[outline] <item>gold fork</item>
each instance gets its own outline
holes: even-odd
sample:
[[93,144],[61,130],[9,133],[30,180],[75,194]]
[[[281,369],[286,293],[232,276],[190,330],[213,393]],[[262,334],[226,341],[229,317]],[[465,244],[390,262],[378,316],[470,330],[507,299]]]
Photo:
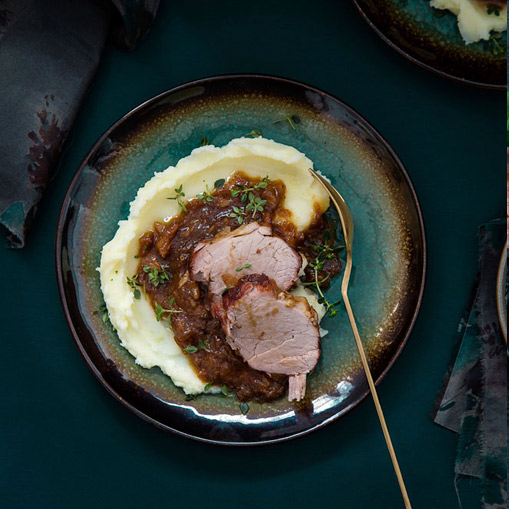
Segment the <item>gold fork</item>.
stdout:
[[341,287],[341,293],[359,352],[368,383],[392,462],[406,508],[411,509],[411,505],[395,452],[385,420],[376,389],[365,353],[347,292],[352,269],[352,249],[354,226],[351,214],[348,206],[343,198],[337,190],[325,179],[310,168],[309,170],[312,176],[325,188],[337,210],[341,221],[343,233],[347,254],[347,260],[342,282]]

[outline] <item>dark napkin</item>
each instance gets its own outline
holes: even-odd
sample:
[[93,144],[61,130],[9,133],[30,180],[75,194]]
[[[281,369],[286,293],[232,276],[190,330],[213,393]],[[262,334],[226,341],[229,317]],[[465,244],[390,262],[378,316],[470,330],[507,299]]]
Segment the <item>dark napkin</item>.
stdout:
[[27,229],[29,229],[46,186],[56,173],[68,133],[83,97],[95,72],[109,32],[117,45],[130,50],[146,35],[155,15],[160,0],[114,0],[108,1],[78,0],[0,0],[0,116],[2,120],[2,142],[0,146],[0,222],[7,230],[7,237],[12,247],[24,247]]
[[458,353],[439,397],[433,420],[438,424],[458,433],[458,442],[455,469],[456,486],[462,477],[473,477],[481,479],[484,509],[507,509],[507,354],[497,310],[496,286],[499,264],[506,240],[506,220],[498,220],[483,225],[479,230],[480,263],[473,293],[473,301],[466,320],[462,321],[459,328],[462,337]]

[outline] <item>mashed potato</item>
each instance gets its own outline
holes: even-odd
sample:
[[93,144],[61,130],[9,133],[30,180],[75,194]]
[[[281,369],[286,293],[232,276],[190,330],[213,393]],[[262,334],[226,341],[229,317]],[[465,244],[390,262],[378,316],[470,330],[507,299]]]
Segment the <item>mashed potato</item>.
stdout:
[[498,10],[499,16],[494,12],[488,13],[488,5],[477,0],[431,0],[431,6],[438,9],[446,9],[454,13],[458,19],[458,28],[466,44],[489,39],[491,31],[501,32],[507,30],[507,7]]
[[[282,206],[291,212],[291,220],[300,232],[310,225],[317,207],[323,214],[329,206],[329,198],[325,190],[313,178],[307,170],[314,165],[306,156],[294,148],[262,138],[249,139],[241,138],[233,140],[224,147],[205,146],[195,149],[191,155],[180,160],[177,165],[155,175],[140,189],[131,205],[128,219],[119,222],[119,227],[113,239],[103,247],[99,271],[101,285],[111,322],[116,329],[122,345],[135,357],[137,363],[146,368],[157,366],[188,394],[202,393],[206,384],[196,376],[188,357],[181,350],[174,340],[173,334],[165,320],[157,321],[153,308],[143,292],[141,299],[135,299],[132,290],[127,283],[127,278],[136,273],[138,262],[135,258],[139,248],[138,238],[153,226],[153,222],[163,219],[167,222],[178,213],[178,206],[175,200],[168,199],[180,185],[189,199],[204,191],[206,184],[212,189],[216,180],[227,177],[239,170],[251,177],[264,178],[267,174],[271,180],[281,179],[286,184],[286,196]],[[322,319],[325,309],[318,303],[315,293],[300,285],[295,291],[299,295],[305,296]]]

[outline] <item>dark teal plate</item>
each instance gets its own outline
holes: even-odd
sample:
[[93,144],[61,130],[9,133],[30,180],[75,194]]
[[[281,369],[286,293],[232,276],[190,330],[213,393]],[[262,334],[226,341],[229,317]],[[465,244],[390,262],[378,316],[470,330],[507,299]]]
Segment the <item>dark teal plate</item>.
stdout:
[[501,39],[474,43],[465,45],[457,27],[457,17],[449,11],[430,8],[429,0],[352,0],[371,28],[387,43],[411,61],[442,76],[464,83],[485,88],[506,89],[506,54],[507,34],[505,31]]
[[[379,382],[390,368],[408,338],[420,305],[425,275],[425,246],[422,220],[416,196],[401,162],[380,135],[353,110],[328,94],[296,82],[264,76],[227,76],[197,81],[166,92],[146,102],[122,118],[101,137],[82,162],[68,190],[61,210],[56,239],[56,258],[58,285],[66,317],[77,345],[91,369],[107,389],[120,401],[138,415],[160,427],[196,439],[223,444],[242,445],[270,443],[301,435],[318,428],[346,413],[367,395],[368,389],[345,311],[323,321],[322,326],[331,332],[322,340],[322,357],[316,370],[308,379],[306,400],[298,406],[283,399],[265,404],[250,403],[247,415],[243,415],[235,398],[218,395],[202,395],[191,401],[157,367],[149,370],[138,366],[98,311],[103,302],[97,270],[102,246],[113,237],[119,220],[127,218],[129,204],[139,188],[157,171],[163,170],[191,152],[205,135],[212,144],[220,146],[257,128],[268,138],[296,147],[313,160],[316,167],[330,178],[349,204],[355,224],[354,260],[355,272],[351,289],[351,299],[375,377]],[[289,115],[298,116],[294,130],[288,121],[274,122]],[[339,279],[330,291],[339,293]]]

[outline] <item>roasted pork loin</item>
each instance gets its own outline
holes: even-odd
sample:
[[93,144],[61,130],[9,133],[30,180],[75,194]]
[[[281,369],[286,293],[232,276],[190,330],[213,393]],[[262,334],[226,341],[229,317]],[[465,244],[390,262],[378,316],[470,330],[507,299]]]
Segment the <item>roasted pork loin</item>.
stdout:
[[223,296],[224,319],[223,326],[229,343],[253,369],[270,373],[285,374],[289,376],[289,400],[300,400],[304,397],[306,375],[316,367],[320,354],[320,338],[317,314],[304,297],[295,297],[279,288],[274,281],[264,275],[250,275],[241,279],[237,285]]
[[206,283],[212,298],[221,295],[225,288],[232,286],[243,276],[251,274],[264,274],[273,279],[278,287],[287,291],[295,282],[302,264],[302,257],[282,239],[273,235],[270,227],[254,222],[240,227],[232,232],[217,236],[210,240],[198,244],[193,253],[190,266],[191,277],[196,281]]

